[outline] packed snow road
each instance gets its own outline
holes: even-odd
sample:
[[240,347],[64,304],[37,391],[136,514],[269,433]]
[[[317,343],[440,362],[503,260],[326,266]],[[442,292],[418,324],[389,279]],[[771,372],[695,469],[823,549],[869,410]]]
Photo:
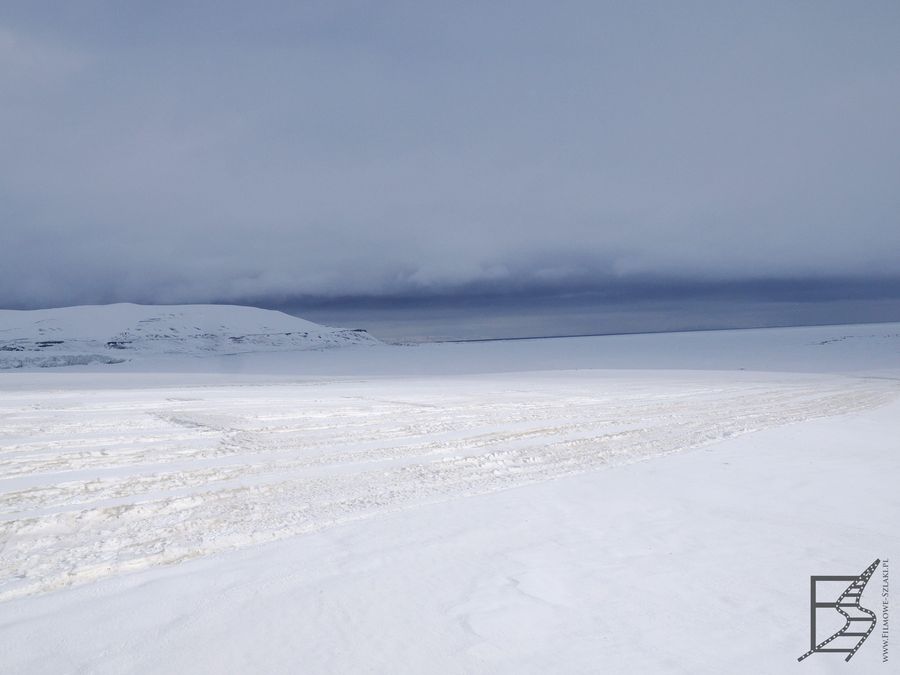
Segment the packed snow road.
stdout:
[[164,387],[131,374],[128,387],[76,386],[0,390],[0,601],[272,541],[385,512],[496,491],[678,451],[777,426],[865,410],[887,403],[897,395],[897,381],[834,375],[661,372],[627,374],[593,370],[414,378],[251,380],[212,385],[190,376],[172,376]]

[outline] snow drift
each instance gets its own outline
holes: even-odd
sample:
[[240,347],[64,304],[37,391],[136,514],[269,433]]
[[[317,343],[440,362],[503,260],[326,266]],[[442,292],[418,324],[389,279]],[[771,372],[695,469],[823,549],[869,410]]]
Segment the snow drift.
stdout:
[[16,310],[0,310],[0,369],[120,363],[135,357],[174,354],[193,356],[220,355],[253,352],[310,350],[379,343],[364,331],[327,327],[276,311],[240,306],[202,305],[151,306],[131,304],[113,304],[24,311]]

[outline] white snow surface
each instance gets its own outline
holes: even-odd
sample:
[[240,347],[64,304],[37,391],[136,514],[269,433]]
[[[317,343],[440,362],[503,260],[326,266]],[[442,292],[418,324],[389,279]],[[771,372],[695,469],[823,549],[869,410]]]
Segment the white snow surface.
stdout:
[[243,306],[201,305],[153,306],[123,303],[108,305],[84,306],[37,310],[0,310],[0,369],[71,366],[93,364],[118,364],[134,358],[164,355],[204,356],[255,352],[309,350],[363,344],[378,344],[376,340],[364,332],[324,326],[276,311]]
[[[218,356],[162,355],[119,364],[0,374],[0,671],[16,673],[357,673],[678,673],[885,672],[878,630],[847,665],[839,654],[817,654],[797,664],[809,645],[809,576],[858,574],[876,558],[897,558],[900,526],[900,325],[867,325],[436,345]],[[880,609],[880,571],[863,596],[863,606]]]

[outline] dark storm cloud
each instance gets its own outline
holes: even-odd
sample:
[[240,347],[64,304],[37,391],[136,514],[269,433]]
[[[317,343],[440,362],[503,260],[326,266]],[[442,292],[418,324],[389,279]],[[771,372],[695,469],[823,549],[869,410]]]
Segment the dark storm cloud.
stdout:
[[785,279],[852,279],[876,289],[900,273],[900,6],[896,2],[614,3],[265,3],[27,3],[3,3],[0,20],[0,306],[27,306],[116,301],[290,301],[295,298],[533,293],[644,284],[783,283]]

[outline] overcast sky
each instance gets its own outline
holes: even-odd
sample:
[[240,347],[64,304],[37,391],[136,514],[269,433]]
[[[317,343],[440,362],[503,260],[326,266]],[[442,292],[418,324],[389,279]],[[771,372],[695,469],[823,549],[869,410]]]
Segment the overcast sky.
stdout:
[[0,4],[0,307],[30,307],[99,302],[285,302],[303,296],[416,295],[535,291],[642,283],[844,279],[880,282],[900,274],[900,1],[855,2],[442,2],[20,2]]

